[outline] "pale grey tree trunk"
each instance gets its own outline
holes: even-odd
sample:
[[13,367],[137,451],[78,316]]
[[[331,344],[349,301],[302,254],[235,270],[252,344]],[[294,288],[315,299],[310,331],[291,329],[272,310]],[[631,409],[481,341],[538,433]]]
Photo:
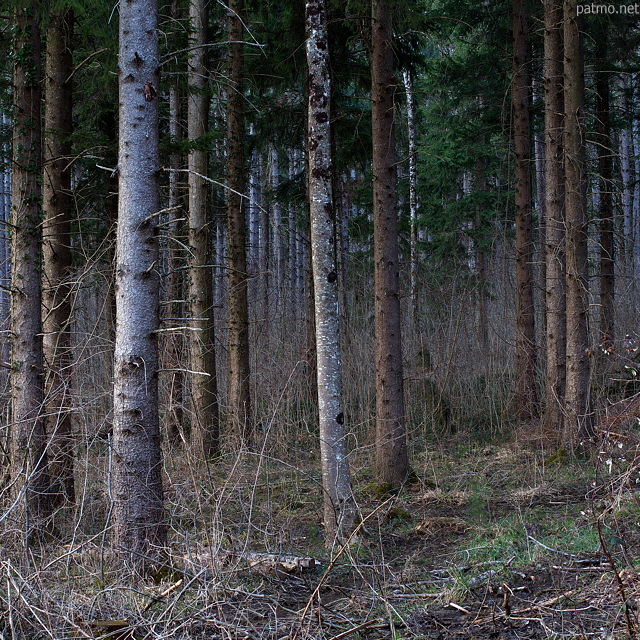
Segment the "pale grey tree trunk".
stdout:
[[334,247],[335,224],[336,220],[332,190],[331,129],[330,98],[331,92],[326,8],[324,0],[307,0],[306,7],[307,40],[306,45],[309,74],[308,131],[309,190],[312,258],[315,299],[315,318],[320,437],[324,500],[325,541],[328,546],[345,541],[350,534],[355,520],[356,510],[352,491],[345,436],[345,421],[342,399],[342,362],[339,333],[338,294],[338,278]]
[[166,542],[166,528],[164,523],[158,397],[158,370],[157,331],[159,323],[158,224],[159,199],[158,184],[159,159],[158,152],[158,59],[157,6],[155,0],[129,0],[120,5],[119,90],[119,190],[115,280],[116,296],[116,331],[114,361],[113,477],[112,482],[115,550],[126,563],[139,569],[148,569]]
[[[632,250],[631,244],[633,228],[632,217],[632,196],[633,190],[631,168],[631,158],[633,150],[630,129],[629,125],[625,124],[620,131],[619,146],[620,169],[622,184],[623,239],[625,250],[625,260],[630,263],[629,257]],[[629,74],[624,74],[619,77],[619,92],[618,103],[621,118],[626,123],[629,118]]]
[[18,522],[25,527],[27,548],[31,533],[37,530],[41,517],[47,514],[50,507],[44,420],[43,359],[41,311],[41,278],[40,267],[42,243],[41,210],[41,147],[40,32],[38,24],[39,2],[33,1],[15,10],[16,38],[14,42],[15,60],[13,78],[13,169],[11,203],[11,352],[10,373],[12,421],[11,433],[12,481],[15,498],[19,499]]
[[282,228],[282,208],[277,193],[280,182],[279,169],[279,152],[273,145],[270,150],[270,174],[271,182],[270,187],[272,194],[271,227],[272,232],[271,237],[272,260],[273,266],[273,287],[277,308],[285,306],[279,304],[283,293],[283,285],[285,261],[285,250],[284,245],[286,238]]
[[[293,303],[291,305],[294,319],[296,316],[297,301],[296,294],[296,236],[295,209],[293,203],[289,203],[287,210],[288,248],[287,256],[288,260],[287,269],[288,294]],[[295,173],[295,149],[289,149],[288,156],[288,170],[289,180],[293,180]]]
[[410,218],[410,283],[409,326],[413,327],[416,319],[418,306],[417,287],[418,262],[417,247],[417,228],[418,209],[417,186],[416,129],[414,109],[413,80],[409,71],[405,71],[403,75],[407,104],[408,149],[409,153],[409,196]]
[[[271,295],[272,276],[271,269],[271,245],[269,212],[267,206],[266,198],[265,197],[259,210],[259,227],[258,260],[259,281],[260,293],[259,292],[261,315],[261,319],[269,321],[270,317],[272,304]],[[261,192],[263,184],[269,184],[266,180],[266,172],[265,159],[263,155],[258,153],[259,170],[259,174],[261,178]]]
[[190,149],[188,160],[189,204],[189,272],[188,295],[191,319],[190,344],[191,396],[191,419],[192,431],[197,447],[206,459],[219,452],[219,422],[214,335],[214,318],[213,301],[211,223],[207,205],[207,152],[202,145],[202,139],[207,131],[209,111],[208,76],[205,61],[207,39],[207,0],[189,0],[189,15],[191,26],[191,49],[189,55],[187,118],[188,138],[195,146]]
[[[249,169],[249,191],[248,216],[249,237],[248,240],[248,267],[251,274],[256,274],[258,270],[258,249],[260,240],[259,236],[260,218],[260,191],[259,184],[260,180],[258,151],[254,148],[252,151]],[[253,135],[253,126],[250,126],[249,134]],[[255,282],[259,278],[253,278]]]

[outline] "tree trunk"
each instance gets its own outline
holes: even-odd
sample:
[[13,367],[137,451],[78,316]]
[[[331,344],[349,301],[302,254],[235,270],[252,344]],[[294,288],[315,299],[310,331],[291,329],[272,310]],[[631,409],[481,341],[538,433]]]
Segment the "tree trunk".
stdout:
[[[8,232],[11,215],[11,141],[2,144],[2,170],[0,174],[0,220],[2,224],[0,228],[0,363],[4,366],[0,366],[0,383],[6,388],[9,378],[10,346],[10,263],[11,258],[10,247],[11,238]],[[3,128],[10,128],[10,120],[3,112],[0,116],[0,122]],[[1,416],[9,423],[9,416],[5,407]]]
[[250,385],[249,321],[248,314],[248,276],[246,246],[246,221],[243,202],[245,184],[244,173],[244,110],[242,88],[243,44],[243,27],[242,22],[243,0],[232,0],[229,6],[228,23],[229,50],[228,59],[229,85],[227,103],[227,138],[228,184],[227,205],[228,217],[229,259],[228,281],[229,291],[229,384],[228,401],[229,423],[240,435],[244,444],[251,447],[253,438]]
[[[167,303],[164,307],[171,325],[182,324],[183,320],[175,320],[184,317],[184,310],[182,301],[184,280],[182,267],[184,260],[178,239],[183,233],[182,221],[184,214],[180,180],[183,157],[177,151],[170,156],[168,218],[166,222],[168,233],[166,264],[166,293]],[[167,419],[166,430],[170,442],[177,444],[184,435],[183,424],[184,416],[183,412],[185,377],[183,371],[183,359],[185,351],[185,338],[181,332],[172,331],[164,334],[160,353],[165,355],[166,363],[165,368],[170,370],[166,373],[168,391],[166,415]],[[176,144],[182,140],[181,125],[181,94],[177,82],[173,82],[169,88],[169,132],[172,143]],[[177,0],[171,0],[171,18],[178,21],[182,16]]]
[[632,213],[633,221],[633,228],[632,232],[633,242],[633,272],[635,282],[640,282],[640,130],[640,124],[637,118],[634,118],[632,127],[633,141],[633,152],[635,157],[634,168],[636,178],[634,187]]
[[13,485],[16,499],[20,498],[21,515],[24,519],[27,547],[41,517],[47,514],[50,507],[44,420],[43,361],[41,312],[41,287],[40,268],[42,233],[40,212],[41,148],[40,31],[37,20],[40,9],[38,2],[32,1],[27,7],[15,9],[16,39],[14,43],[15,59],[13,82],[13,142],[11,277],[11,367],[10,372],[12,420],[11,447]]
[[147,569],[166,542],[166,528],[164,522],[158,399],[158,370],[157,331],[159,323],[158,224],[159,199],[158,184],[159,159],[158,152],[158,69],[157,6],[155,0],[130,0],[120,5],[119,96],[119,192],[115,279],[116,299],[116,335],[114,361],[113,495],[114,543],[118,554],[132,567]]
[[535,318],[533,291],[533,238],[531,209],[532,195],[531,172],[530,99],[530,75],[528,69],[528,38],[529,28],[523,0],[513,0],[513,80],[512,93],[514,128],[514,156],[516,223],[516,279],[517,301],[516,332],[516,404],[518,415],[522,420],[535,417],[537,412]]
[[207,38],[207,0],[190,0],[189,13],[191,24],[191,49],[188,62],[189,69],[188,80],[189,91],[187,107],[188,137],[192,146],[188,156],[189,208],[189,242],[190,250],[188,295],[191,319],[190,346],[192,434],[202,455],[206,458],[217,455],[219,451],[219,426],[214,336],[212,267],[211,221],[207,209],[207,154],[202,139],[207,130],[209,103],[205,57]]
[[417,220],[418,214],[416,136],[416,128],[414,110],[413,80],[410,71],[405,71],[403,77],[407,103],[407,118],[409,161],[409,197],[410,219],[410,300],[408,308],[409,312],[409,326],[413,328],[416,320],[418,304],[417,289],[418,258],[417,251]]
[[73,441],[69,393],[69,373],[72,360],[70,326],[72,312],[70,279],[71,269],[70,233],[71,229],[71,183],[70,168],[72,121],[72,88],[70,79],[72,72],[73,11],[69,9],[60,15],[51,15],[47,33],[45,81],[44,166],[43,199],[44,229],[43,256],[43,311],[43,349],[47,365],[46,388],[46,415],[52,487],[57,503],[62,496],[70,503],[75,502]]
[[352,530],[356,514],[347,455],[342,397],[342,358],[340,349],[336,254],[334,244],[336,219],[332,188],[331,122],[331,94],[327,18],[325,0],[306,0],[307,38],[306,46],[309,75],[308,129],[309,190],[312,258],[314,283],[317,368],[317,381],[322,472],[323,478],[325,541],[328,546],[346,541]]
[[545,20],[544,41],[545,145],[545,253],[546,275],[545,283],[546,311],[546,361],[545,402],[543,424],[548,433],[561,437],[563,428],[563,416],[566,375],[565,256],[563,136],[563,115],[564,109],[563,86],[563,59],[562,30],[563,12],[561,0],[545,0],[544,7]]
[[[614,253],[615,249],[614,218],[612,191],[612,160],[611,133],[609,113],[610,109],[610,74],[602,70],[595,74],[597,110],[597,142],[599,185],[600,255],[600,341],[602,347],[608,349],[614,342],[614,304],[615,284]],[[599,38],[596,43],[596,57],[600,64],[606,64],[607,46],[607,22],[603,21]]]
[[564,438],[565,443],[572,445],[578,444],[578,439],[588,436],[591,432],[589,400],[590,361],[587,354],[589,345],[588,332],[588,268],[586,203],[587,197],[584,108],[584,90],[583,67],[580,34],[577,15],[577,0],[564,0],[564,95],[565,111],[564,138],[566,249],[566,310],[567,334],[566,355],[567,361],[565,403],[566,420]]
[[632,209],[632,191],[631,158],[633,151],[630,126],[629,89],[629,74],[624,74],[619,77],[619,97],[618,104],[623,125],[621,130],[619,139],[620,167],[622,186],[623,245],[625,259],[628,265],[632,264],[633,248],[631,244],[633,236]]
[[373,144],[374,250],[376,403],[376,441],[375,464],[377,481],[397,487],[406,480],[409,469],[405,426],[400,312],[396,182],[396,161],[394,131],[394,89],[396,85],[393,66],[391,11],[389,0],[372,0],[372,120]]
[[[287,306],[281,304],[283,292],[283,285],[285,265],[285,252],[284,245],[285,237],[282,226],[282,207],[279,201],[278,190],[280,180],[279,173],[279,153],[275,146],[271,145],[269,153],[270,179],[270,189],[272,193],[271,222],[271,243],[273,271],[273,287],[277,308]],[[280,314],[284,313],[284,309],[280,309]]]

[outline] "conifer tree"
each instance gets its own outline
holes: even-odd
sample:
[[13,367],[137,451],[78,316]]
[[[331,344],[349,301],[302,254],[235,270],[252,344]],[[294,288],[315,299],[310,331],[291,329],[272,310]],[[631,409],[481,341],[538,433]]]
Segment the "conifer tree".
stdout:
[[42,242],[41,211],[41,88],[41,39],[39,22],[42,8],[40,2],[33,0],[24,6],[16,7],[14,17],[15,27],[13,81],[13,158],[11,225],[11,369],[10,374],[12,423],[11,442],[12,474],[16,501],[27,525],[26,539],[28,547],[31,534],[51,508],[43,410],[44,397],[42,324],[41,319],[41,275],[40,271]]
[[148,570],[167,540],[164,520],[158,399],[158,369],[157,332],[159,324],[158,222],[159,202],[158,179],[158,66],[157,4],[155,0],[128,0],[120,5],[119,56],[119,195],[115,277],[116,299],[116,337],[114,358],[113,487],[114,544],[117,553],[132,567]]
[[230,425],[238,431],[246,445],[251,445],[253,437],[251,419],[248,301],[248,279],[246,249],[246,225],[243,198],[245,188],[243,147],[244,141],[244,97],[242,92],[243,58],[243,0],[231,0],[229,7],[228,24],[229,44],[227,106],[227,139],[228,179],[227,204],[229,251],[229,397],[228,401]]
[[189,276],[188,293],[191,319],[190,352],[191,382],[191,410],[194,435],[201,453],[205,457],[215,456],[219,450],[219,423],[215,353],[213,305],[211,222],[207,204],[207,154],[203,138],[207,131],[209,109],[208,76],[205,62],[208,14],[206,0],[190,0],[189,13],[191,24],[191,46],[189,55],[188,94],[188,135],[191,146],[188,159],[189,177]]
[[311,250],[314,283],[317,377],[322,472],[323,478],[325,540],[330,547],[336,540],[345,541],[351,532],[355,517],[355,506],[352,491],[345,435],[345,419],[342,398],[342,361],[339,332],[338,293],[339,280],[337,271],[335,241],[336,216],[332,188],[331,109],[331,88],[327,20],[325,0],[306,0],[307,38],[306,46],[309,72],[308,133],[308,153]]
[[516,335],[516,406],[520,417],[525,419],[534,417],[537,411],[535,321],[533,289],[533,240],[531,206],[532,195],[531,178],[531,142],[529,104],[530,75],[528,69],[528,20],[523,0],[513,0],[513,77],[512,96],[514,128],[515,185],[516,225],[516,276],[517,298]]
[[70,399],[71,338],[70,327],[72,310],[70,281],[71,271],[71,171],[72,95],[72,47],[74,14],[70,8],[62,12],[50,15],[46,41],[44,151],[43,211],[44,215],[43,268],[43,327],[44,331],[43,344],[47,368],[46,379],[47,405],[46,410],[53,489],[71,503],[75,501],[73,448]]
[[564,398],[566,378],[566,318],[565,275],[564,178],[563,138],[564,126],[563,118],[564,108],[563,81],[563,11],[562,0],[544,0],[544,92],[545,134],[545,210],[546,214],[545,247],[546,279],[545,283],[546,315],[546,368],[543,425],[549,432],[558,436],[562,434],[564,419]]
[[577,11],[577,0],[564,0],[564,106],[565,110],[564,137],[566,250],[566,353],[565,432],[563,436],[565,442],[572,445],[591,433],[590,400],[589,396],[590,374],[588,323],[588,279],[586,151],[585,144],[586,132],[584,116],[584,82],[581,33]]
[[391,7],[389,0],[372,0],[372,56],[371,60],[372,102],[374,239],[376,404],[376,438],[375,467],[378,481],[398,487],[407,479],[409,468],[405,427],[399,281],[398,224],[396,185],[396,158],[394,132],[394,93],[396,84],[393,61]]

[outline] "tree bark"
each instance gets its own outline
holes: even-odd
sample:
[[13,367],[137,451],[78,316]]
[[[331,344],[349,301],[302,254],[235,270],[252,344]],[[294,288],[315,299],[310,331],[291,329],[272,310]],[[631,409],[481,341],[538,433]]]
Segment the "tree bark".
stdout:
[[403,77],[407,103],[407,117],[409,164],[409,198],[410,220],[410,300],[408,308],[409,312],[409,326],[413,328],[416,322],[418,305],[417,288],[418,261],[417,248],[418,233],[417,224],[418,210],[417,187],[417,164],[415,110],[414,105],[413,80],[410,71],[405,71]]
[[[613,153],[611,144],[610,109],[610,74],[601,69],[595,76],[597,119],[597,145],[600,202],[599,207],[600,231],[600,344],[606,350],[613,344],[614,338],[615,256],[614,218],[612,190],[612,161]],[[607,24],[604,20],[596,45],[596,57],[601,64],[605,64],[607,52]]]
[[249,322],[248,311],[248,276],[246,246],[246,222],[243,199],[245,184],[243,144],[244,140],[244,110],[242,89],[243,45],[243,0],[232,0],[229,6],[228,23],[229,48],[228,61],[227,134],[228,188],[227,197],[229,252],[228,284],[229,288],[229,392],[228,401],[229,423],[240,435],[245,446],[251,446],[253,439],[250,382]]
[[327,20],[325,0],[307,0],[306,7],[307,40],[306,45],[309,76],[308,133],[309,189],[312,261],[314,284],[318,400],[322,472],[323,478],[325,541],[328,546],[346,541],[352,530],[356,514],[355,503],[352,491],[345,436],[345,422],[342,398],[342,359],[340,346],[338,300],[338,279],[335,245],[335,233],[336,219],[332,188],[331,120],[331,91]]
[[633,236],[632,209],[632,179],[631,158],[633,154],[633,147],[631,137],[629,87],[629,74],[622,74],[619,78],[619,95],[618,104],[623,125],[620,131],[619,142],[620,168],[622,187],[623,246],[625,259],[628,265],[632,265],[633,248],[631,244]]
[[130,567],[147,570],[166,542],[166,528],[164,522],[158,399],[158,370],[157,331],[159,323],[158,224],[159,199],[158,184],[159,159],[158,152],[158,67],[157,6],[155,0],[129,0],[120,5],[119,92],[119,191],[115,278],[116,300],[116,335],[114,359],[113,498],[114,542],[118,554]]
[[190,346],[192,434],[203,457],[207,458],[217,455],[219,451],[219,417],[214,339],[211,224],[207,208],[207,154],[203,139],[207,131],[209,101],[205,55],[207,40],[207,0],[190,0],[189,11],[191,26],[191,49],[188,62],[189,69],[188,80],[189,91],[187,104],[188,138],[191,145],[188,158],[189,212],[189,244],[190,250],[188,295],[191,319]]
[[574,446],[581,439],[590,435],[591,427],[589,392],[590,371],[588,327],[588,281],[587,216],[586,212],[587,198],[584,105],[584,82],[580,32],[577,14],[577,0],[564,0],[564,94],[565,112],[564,135],[566,250],[566,310],[567,334],[566,355],[567,361],[565,403],[566,418],[564,438],[565,443]]
[[25,7],[16,8],[14,17],[16,38],[14,43],[15,63],[13,74],[13,113],[12,200],[11,219],[12,231],[11,254],[11,367],[10,371],[12,422],[11,445],[12,469],[12,482],[19,505],[20,518],[24,518],[27,545],[40,520],[50,511],[49,484],[43,412],[44,395],[43,384],[43,351],[41,313],[41,279],[40,269],[42,237],[40,201],[41,159],[42,142],[41,138],[40,31],[38,22],[39,2],[34,0]]
[[396,161],[394,131],[394,95],[395,81],[393,63],[391,12],[389,0],[372,0],[372,59],[371,63],[372,85],[373,180],[374,218],[375,339],[376,387],[376,439],[375,468],[378,481],[397,487],[407,479],[409,468],[405,425],[400,311],[396,181]]
[[43,256],[43,308],[43,348],[47,367],[46,384],[46,415],[52,487],[57,502],[63,497],[70,503],[75,503],[74,474],[74,447],[72,430],[70,400],[70,368],[72,361],[70,325],[72,318],[71,289],[71,181],[70,168],[72,121],[72,92],[71,79],[72,69],[73,12],[68,8],[64,13],[51,15],[47,33],[45,79],[44,166],[43,199],[44,229]]
[[[167,303],[164,308],[172,324],[184,322],[175,318],[184,318],[183,292],[184,280],[182,267],[184,263],[181,247],[177,240],[184,232],[182,221],[184,214],[180,180],[183,157],[178,151],[170,156],[168,215],[167,223],[168,238],[166,252],[166,291]],[[182,332],[172,331],[164,335],[160,352],[166,358],[166,381],[168,392],[166,413],[167,417],[166,432],[171,443],[178,444],[183,436],[185,378],[182,367],[186,341]],[[181,125],[181,94],[178,84],[175,80],[169,88],[169,132],[172,143],[176,144],[182,140]],[[171,15],[173,20],[179,21],[182,16],[177,0],[171,0]]]
[[545,290],[546,314],[546,357],[545,402],[543,422],[546,431],[561,438],[564,421],[563,413],[566,376],[566,325],[565,268],[564,187],[563,143],[563,118],[564,108],[563,85],[563,55],[562,34],[563,9],[561,0],[544,0],[544,33],[545,155],[545,261],[546,267]]
[[[11,141],[7,141],[2,146],[2,170],[0,174],[0,218],[2,225],[0,229],[0,361],[2,365],[0,373],[0,383],[8,388],[10,353],[10,281],[10,260],[11,260],[9,227],[7,223],[11,221]],[[10,128],[10,118],[2,112],[0,119],[2,127]],[[9,418],[6,406],[2,414],[8,422]]]
[[530,111],[530,76],[528,68],[528,36],[529,30],[526,11],[522,0],[513,0],[513,80],[512,93],[514,128],[514,157],[516,224],[516,279],[517,301],[516,332],[516,404],[518,416],[522,419],[529,419],[537,416],[535,315],[533,291],[533,238],[531,205],[532,201]]

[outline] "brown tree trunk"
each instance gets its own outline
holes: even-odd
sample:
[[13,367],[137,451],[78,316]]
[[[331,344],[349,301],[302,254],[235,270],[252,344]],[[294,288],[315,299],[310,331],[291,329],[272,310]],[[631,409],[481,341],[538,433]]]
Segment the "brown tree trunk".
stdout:
[[205,0],[190,0],[189,13],[192,31],[188,81],[189,88],[188,103],[188,139],[194,146],[190,149],[188,161],[189,175],[189,243],[190,249],[188,294],[191,318],[190,353],[191,383],[191,415],[192,433],[203,456],[207,458],[219,454],[219,423],[214,335],[212,266],[211,221],[207,208],[207,153],[201,141],[207,130],[209,103],[205,57],[207,38],[207,4]]
[[545,148],[545,203],[546,221],[545,230],[546,296],[546,369],[543,425],[548,432],[558,437],[562,434],[564,419],[563,413],[566,376],[566,329],[564,194],[563,143],[563,118],[564,108],[563,85],[563,59],[562,30],[563,12],[561,0],[544,0],[544,15],[545,19],[544,36]]
[[567,321],[565,415],[564,442],[573,446],[591,432],[589,401],[590,361],[588,355],[588,278],[587,217],[586,213],[587,195],[584,108],[584,82],[580,32],[577,14],[577,0],[564,0],[564,100],[565,112],[564,135],[566,249],[566,315]]
[[517,300],[516,333],[516,405],[520,419],[530,419],[537,415],[535,321],[533,290],[533,236],[531,211],[532,195],[531,172],[530,96],[530,75],[528,69],[528,22],[523,0],[513,0],[513,79],[512,94],[514,127],[515,195],[516,217],[516,278]]
[[325,543],[330,546],[347,540],[353,528],[356,512],[352,490],[345,435],[345,422],[342,398],[342,359],[340,346],[338,302],[338,277],[334,242],[335,238],[336,216],[332,191],[331,90],[326,6],[324,0],[306,0],[307,38],[306,46],[309,73],[308,132],[309,191],[312,263],[313,267],[317,356],[317,389],[319,405],[319,426],[324,498]]
[[33,1],[27,6],[15,10],[16,39],[14,43],[15,61],[13,80],[13,158],[11,226],[12,230],[11,256],[11,359],[10,380],[12,399],[12,429],[11,438],[12,480],[20,515],[25,521],[27,546],[42,516],[48,513],[50,506],[44,419],[43,362],[41,311],[41,281],[40,266],[42,235],[40,211],[41,150],[40,29],[37,21],[40,9],[39,2]]
[[397,487],[405,481],[409,473],[408,454],[405,427],[401,329],[400,315],[396,180],[396,161],[394,131],[394,91],[396,84],[393,65],[391,10],[389,0],[372,0],[372,120],[373,144],[374,250],[376,403],[376,439],[375,466],[377,481]]
[[244,142],[244,110],[242,88],[243,44],[243,27],[242,22],[243,0],[232,0],[229,6],[228,24],[229,44],[229,83],[227,103],[227,139],[228,181],[227,204],[229,251],[228,283],[229,287],[229,382],[228,409],[230,426],[238,431],[245,445],[251,446],[253,438],[250,385],[250,366],[248,300],[248,277],[246,247],[246,221],[243,202],[245,183],[243,146]]
[[116,300],[116,337],[114,359],[113,495],[114,545],[118,554],[129,566],[148,570],[166,542],[166,528],[164,523],[158,397],[158,369],[157,332],[159,324],[158,221],[159,202],[158,179],[159,164],[158,145],[158,68],[157,7],[155,0],[129,0],[120,6],[119,93],[119,191],[115,278]]
[[71,229],[71,185],[70,166],[72,122],[72,88],[70,79],[73,68],[72,60],[73,12],[69,8],[62,15],[51,15],[47,33],[45,81],[44,166],[43,199],[44,229],[43,256],[43,349],[47,366],[46,387],[46,409],[52,489],[58,498],[63,496],[70,503],[75,502],[73,441],[69,392],[69,373],[72,360],[70,326],[72,312],[70,279],[71,271],[70,233]]
[[[168,214],[167,226],[168,236],[166,262],[167,275],[166,282],[166,291],[167,303],[164,308],[172,325],[184,323],[180,319],[184,317],[184,306],[182,301],[184,281],[182,268],[184,261],[178,239],[184,232],[182,221],[184,214],[180,180],[183,157],[180,153],[172,153],[170,160]],[[184,415],[183,411],[185,378],[183,371],[183,360],[185,352],[185,338],[182,332],[170,331],[162,336],[161,356],[165,357],[166,381],[168,390],[167,405],[167,422],[166,429],[170,442],[177,444],[184,435],[183,425]],[[182,140],[181,127],[181,93],[176,81],[169,88],[169,132],[172,143],[178,143]],[[181,15],[177,0],[172,0],[171,5],[171,18],[179,22]]]

